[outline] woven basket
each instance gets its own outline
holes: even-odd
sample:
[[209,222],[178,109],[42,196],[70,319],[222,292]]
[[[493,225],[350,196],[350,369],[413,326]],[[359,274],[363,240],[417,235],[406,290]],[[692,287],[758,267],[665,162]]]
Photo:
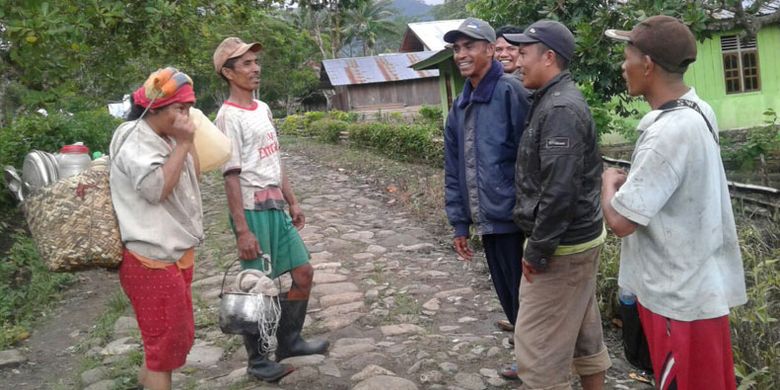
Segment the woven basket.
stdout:
[[64,272],[100,267],[107,268],[117,268],[121,260],[122,244],[117,221],[113,208],[109,185],[109,164],[96,163],[78,175],[63,179],[50,186],[44,188],[27,200],[25,207],[28,225],[38,248],[39,253],[51,271]]

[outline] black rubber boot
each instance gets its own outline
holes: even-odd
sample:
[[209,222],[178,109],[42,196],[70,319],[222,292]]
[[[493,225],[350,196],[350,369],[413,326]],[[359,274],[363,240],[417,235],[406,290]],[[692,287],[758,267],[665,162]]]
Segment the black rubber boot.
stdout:
[[275,353],[277,362],[288,357],[317,354],[321,354],[328,350],[329,344],[328,340],[318,340],[306,341],[301,337],[301,333],[305,318],[308,300],[294,300],[280,299],[281,315],[277,332],[278,345]]
[[267,359],[267,352],[261,349],[259,343],[259,336],[255,335],[243,335],[243,339],[248,356],[248,360],[247,373],[256,378],[268,382],[275,382],[293,371],[294,368],[288,365],[283,365],[271,360]]

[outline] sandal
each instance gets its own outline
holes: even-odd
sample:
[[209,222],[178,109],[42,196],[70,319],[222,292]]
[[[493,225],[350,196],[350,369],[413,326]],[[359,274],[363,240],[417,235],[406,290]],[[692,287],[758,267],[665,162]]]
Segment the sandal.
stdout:
[[507,320],[498,320],[495,322],[495,326],[499,329],[503,331],[510,332],[514,332],[514,325],[513,325]]
[[499,374],[502,378],[512,380],[518,380],[519,378],[517,372],[517,363],[513,363],[513,364],[502,367],[499,371]]

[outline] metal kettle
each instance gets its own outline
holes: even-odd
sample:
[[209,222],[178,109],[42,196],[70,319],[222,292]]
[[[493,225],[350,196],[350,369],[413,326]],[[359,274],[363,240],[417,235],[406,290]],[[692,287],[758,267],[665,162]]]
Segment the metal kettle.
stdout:
[[[236,260],[226,269],[223,278],[220,296],[219,321],[219,326],[223,333],[234,334],[259,335],[260,324],[258,324],[258,318],[269,318],[272,314],[273,301],[279,298],[262,294],[243,292],[225,292],[224,287],[227,274],[234,264],[240,260]],[[267,254],[263,254],[261,258],[267,266],[263,272],[268,276],[271,272],[271,263],[270,258]]]

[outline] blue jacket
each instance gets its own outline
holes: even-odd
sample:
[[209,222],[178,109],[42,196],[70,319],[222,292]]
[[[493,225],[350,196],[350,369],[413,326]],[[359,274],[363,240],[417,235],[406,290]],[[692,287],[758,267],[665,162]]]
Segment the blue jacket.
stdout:
[[529,106],[528,93],[514,76],[504,74],[502,64],[493,60],[490,69],[475,89],[466,81],[463,92],[456,100],[448,116],[445,128],[445,209],[450,223],[454,228],[455,237],[468,236],[469,225],[475,224],[478,235],[511,233],[519,231],[512,218],[512,213],[515,203],[515,165],[519,143]]

